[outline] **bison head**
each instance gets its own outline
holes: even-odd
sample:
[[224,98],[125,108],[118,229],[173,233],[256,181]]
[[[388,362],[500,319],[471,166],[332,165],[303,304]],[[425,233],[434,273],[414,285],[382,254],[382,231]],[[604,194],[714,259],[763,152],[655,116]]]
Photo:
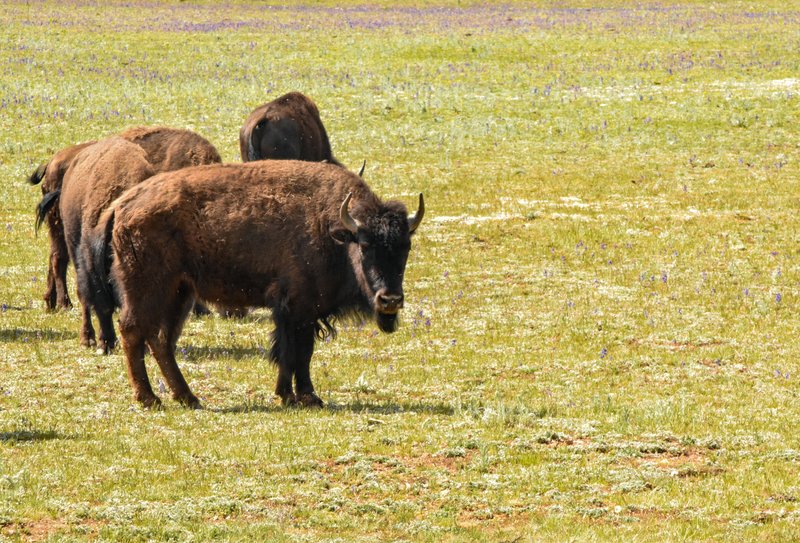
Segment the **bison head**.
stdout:
[[411,237],[419,225],[424,215],[424,199],[420,193],[418,212],[413,216],[409,217],[404,206],[398,202],[386,202],[361,214],[363,220],[357,220],[350,214],[349,207],[352,194],[348,194],[340,209],[341,222],[350,234],[349,257],[361,290],[367,299],[380,330],[386,333],[396,331],[398,311],[403,307],[404,297],[402,284],[407,260],[411,245]]

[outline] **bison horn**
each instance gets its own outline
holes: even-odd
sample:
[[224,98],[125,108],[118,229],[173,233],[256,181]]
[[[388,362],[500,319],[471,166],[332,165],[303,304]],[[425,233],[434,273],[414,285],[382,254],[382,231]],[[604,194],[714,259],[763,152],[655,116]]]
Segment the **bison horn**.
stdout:
[[413,233],[417,228],[421,222],[424,215],[424,202],[423,195],[424,194],[420,193],[419,198],[419,206],[416,214],[410,217],[409,218],[409,233]]
[[365,171],[366,160],[364,160],[361,168],[358,174],[359,177],[363,177],[364,169]]
[[358,230],[359,224],[349,213],[349,203],[353,194],[349,192],[340,209],[340,218],[342,222],[348,230],[355,234],[356,234]]

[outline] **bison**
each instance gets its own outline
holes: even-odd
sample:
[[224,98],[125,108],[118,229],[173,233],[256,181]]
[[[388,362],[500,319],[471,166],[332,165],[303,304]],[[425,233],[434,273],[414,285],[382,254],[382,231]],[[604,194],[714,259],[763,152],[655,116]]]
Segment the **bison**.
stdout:
[[285,405],[323,406],[310,380],[310,363],[316,340],[335,334],[335,319],[357,315],[373,317],[382,332],[394,332],[404,300],[403,278],[412,238],[424,215],[424,200],[420,193],[418,212],[411,217],[399,201],[381,201],[357,175],[332,164],[296,161],[265,161],[191,168],[158,175],[127,191],[105,211],[90,235],[95,282],[106,287],[106,299],[121,303],[119,326],[134,398],[146,407],[161,404],[151,387],[144,363],[146,345],[154,356],[175,400],[193,408],[201,405],[189,388],[175,361],[175,346],[194,297],[231,306],[271,307],[275,327],[269,357],[279,367],[275,392]]
[[318,162],[324,161],[341,166],[333,156],[327,133],[322,123],[318,109],[312,100],[299,92],[290,92],[253,110],[246,120],[240,131],[240,149],[243,162],[247,162],[266,159],[291,159]]
[[[65,148],[58,152],[47,162],[39,166],[28,179],[31,184],[41,183],[43,198],[37,207],[36,231],[46,219],[49,228],[50,246],[47,286],[44,299],[48,309],[63,308],[71,308],[72,304],[67,291],[66,276],[68,264],[70,259],[58,204],[64,177],[73,160],[85,149],[97,141],[92,141]],[[189,166],[221,161],[219,155],[210,143],[191,131],[160,127],[134,127],[121,132],[118,136],[133,143],[142,148],[155,173],[163,171],[169,171]]]
[[41,184],[42,193],[44,198],[37,208],[36,228],[37,232],[46,218],[50,234],[50,250],[47,279],[47,288],[43,297],[47,308],[52,310],[59,308],[68,309],[72,307],[66,284],[66,275],[69,258],[60,215],[57,206],[53,206],[49,214],[43,211],[53,204],[58,191],[61,187],[64,175],[75,157],[84,149],[96,142],[90,141],[65,148],[59,151],[47,162],[40,165],[28,179],[31,184]]
[[[169,171],[188,166],[222,162],[219,153],[208,141],[191,131],[160,127],[142,127],[128,130],[119,135],[108,138],[85,148],[74,158],[64,177],[61,188],[45,198],[39,208],[45,213],[58,202],[58,211],[62,221],[63,235],[70,259],[75,267],[78,296],[82,304],[81,344],[88,346],[98,345],[98,351],[107,352],[114,347],[116,340],[112,321],[113,305],[96,303],[98,288],[87,274],[81,246],[83,235],[95,225],[102,211],[117,197],[128,188],[162,171]],[[97,313],[101,331],[98,343],[91,320],[91,308]]]

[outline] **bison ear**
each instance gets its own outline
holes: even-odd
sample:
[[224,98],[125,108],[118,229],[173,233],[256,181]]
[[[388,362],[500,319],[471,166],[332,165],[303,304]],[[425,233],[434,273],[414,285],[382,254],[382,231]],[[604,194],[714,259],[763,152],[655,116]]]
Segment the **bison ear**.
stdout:
[[355,235],[346,228],[342,227],[335,226],[330,229],[329,233],[334,242],[340,245],[355,241]]

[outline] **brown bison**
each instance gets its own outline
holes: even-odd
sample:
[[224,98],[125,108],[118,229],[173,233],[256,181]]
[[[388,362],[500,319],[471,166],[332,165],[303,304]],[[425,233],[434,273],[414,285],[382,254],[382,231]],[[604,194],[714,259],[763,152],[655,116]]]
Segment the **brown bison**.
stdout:
[[310,363],[316,339],[335,334],[334,319],[350,315],[373,316],[380,330],[390,333],[396,329],[399,310],[403,307],[403,277],[413,234],[422,220],[425,205],[420,193],[418,214],[409,217],[404,205],[396,201],[382,202],[357,175],[334,165],[297,161],[271,161],[190,168],[156,176],[126,192],[106,210],[91,235],[94,282],[107,287],[106,297],[121,302],[120,332],[135,399],[148,407],[161,403],[150,386],[144,362],[146,344],[154,356],[175,400],[192,407],[200,406],[175,363],[175,346],[194,297],[236,307],[253,306],[270,307],[275,325],[269,358],[279,367],[276,392],[284,404],[323,405],[311,382]]
[[[190,131],[161,127],[130,129],[120,135],[108,138],[85,148],[74,158],[63,180],[62,185],[41,209],[46,213],[57,202],[63,230],[63,235],[70,259],[75,267],[78,296],[81,301],[83,320],[80,337],[83,346],[97,345],[102,352],[107,352],[114,347],[116,339],[111,318],[114,309],[113,304],[97,303],[98,286],[91,282],[80,247],[85,233],[94,226],[103,210],[125,190],[162,171],[169,171],[188,166],[222,162],[219,153],[207,140]],[[91,308],[97,313],[101,331],[98,343],[91,320]]]
[[[44,297],[47,309],[64,308],[71,308],[72,304],[68,294],[66,279],[67,269],[70,258],[67,247],[58,203],[65,174],[75,157],[86,148],[97,142],[91,141],[65,148],[58,152],[47,162],[39,166],[29,179],[30,184],[41,184],[43,199],[37,207],[36,230],[46,220],[49,228],[50,250],[47,285]],[[124,131],[118,136],[143,148],[147,158],[155,173],[173,170],[189,166],[221,162],[219,155],[210,143],[191,131],[160,127],[134,127]]]
[[318,162],[324,161],[342,166],[333,156],[328,136],[322,123],[318,109],[312,100],[299,92],[290,92],[253,110],[240,130],[240,149],[243,162],[247,162],[266,159],[291,159]]
[[90,141],[65,148],[56,153],[48,162],[41,164],[29,178],[31,184],[41,184],[41,188],[44,199],[37,208],[36,231],[47,218],[50,235],[50,250],[47,281],[47,288],[43,297],[48,309],[62,308],[67,309],[73,307],[67,290],[66,277],[69,258],[61,224],[61,218],[56,205],[46,216],[43,211],[55,197],[62,184],[63,178],[72,161],[79,152],[96,142]]

